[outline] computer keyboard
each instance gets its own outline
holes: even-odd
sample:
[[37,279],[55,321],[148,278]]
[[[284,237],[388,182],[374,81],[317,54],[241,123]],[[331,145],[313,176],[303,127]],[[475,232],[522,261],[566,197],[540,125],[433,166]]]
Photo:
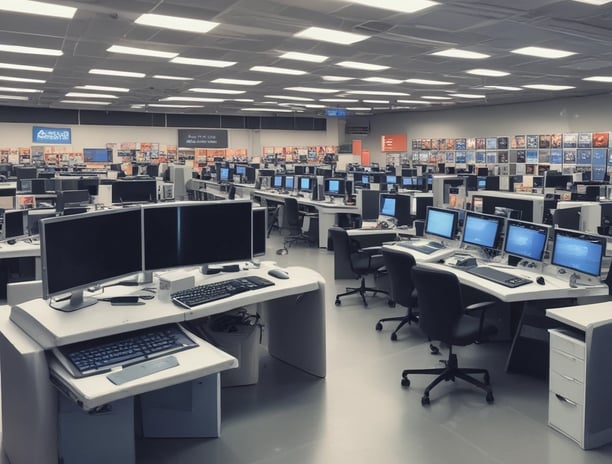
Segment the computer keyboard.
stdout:
[[109,370],[114,367],[132,364],[163,356],[199,346],[176,324],[168,324],[160,326],[152,327],[63,346],[55,349],[57,357],[73,376],[82,377],[101,373]]
[[444,244],[438,242],[428,241],[423,241],[421,240],[415,241],[406,240],[398,242],[398,245],[406,248],[414,250],[427,255],[431,254],[442,249],[446,248]]
[[532,283],[531,280],[513,275],[488,266],[479,266],[466,269],[466,272],[483,278],[488,280],[508,287],[513,288]]
[[274,285],[273,281],[257,276],[249,276],[206,284],[181,291],[171,294],[171,300],[176,304],[184,308],[191,308],[202,304],[232,296],[247,291],[255,290]]

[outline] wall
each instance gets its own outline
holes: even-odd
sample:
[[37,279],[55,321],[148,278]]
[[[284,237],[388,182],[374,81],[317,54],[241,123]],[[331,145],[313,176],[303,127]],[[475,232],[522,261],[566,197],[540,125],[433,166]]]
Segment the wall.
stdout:
[[414,138],[445,138],[503,136],[510,136],[524,134],[544,134],[556,132],[579,132],[612,131],[612,95],[600,95],[589,97],[558,99],[542,102],[456,109],[387,114],[375,116],[370,119],[371,133],[363,139],[363,148],[372,151],[371,161],[384,163],[387,156],[380,151],[380,138],[382,134],[407,133],[409,142]]

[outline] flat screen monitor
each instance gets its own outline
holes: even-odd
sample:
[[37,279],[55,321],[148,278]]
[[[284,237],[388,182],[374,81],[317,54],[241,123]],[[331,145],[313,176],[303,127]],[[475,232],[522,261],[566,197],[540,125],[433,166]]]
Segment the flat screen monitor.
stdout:
[[317,176],[321,176],[325,179],[327,178],[331,178],[333,174],[332,169],[328,168],[317,167],[315,171],[315,172]]
[[387,174],[385,180],[386,178],[386,184],[390,184],[393,185],[398,183],[398,177],[395,175],[393,175]]
[[282,175],[277,175],[279,174],[272,176],[272,183],[271,187],[277,189],[282,189],[283,187],[283,180],[284,176]]
[[333,178],[324,179],[324,185],[325,195],[332,196],[345,196],[346,186],[345,179]]
[[541,262],[543,258],[546,247],[549,227],[539,224],[508,219],[506,225],[504,249],[505,253],[511,255],[530,260]]
[[445,239],[452,240],[454,239],[456,234],[458,221],[458,213],[456,210],[452,210],[430,207],[428,206],[425,221],[424,232],[425,234],[437,236]]
[[416,186],[417,186],[417,178],[415,177],[408,177],[402,176],[402,186],[408,188],[412,188]]
[[502,231],[504,227],[505,219],[499,216],[493,216],[469,212],[465,216],[462,238],[462,243],[489,249],[494,249],[498,247]]
[[84,148],[83,153],[84,163],[112,163],[112,150],[105,148]]
[[54,189],[56,193],[65,190],[78,190],[78,178],[55,178],[54,181]]
[[266,251],[267,225],[266,227],[267,213],[267,208],[253,208],[252,212],[253,218],[252,250],[253,257],[265,255]]
[[554,234],[551,264],[598,277],[600,276],[602,259],[606,248],[606,238],[602,237],[584,234],[580,232],[561,229],[555,229]]
[[363,174],[361,178],[361,181],[363,185],[369,185],[371,182],[371,175],[367,174]]
[[482,176],[478,176],[477,179],[477,188],[480,189],[486,189],[486,177]]
[[311,192],[313,188],[314,183],[312,178],[307,176],[300,176],[302,177],[298,177],[299,181],[298,188],[300,192]]
[[157,196],[156,182],[153,178],[152,180],[118,180],[112,184],[112,203],[118,204],[129,203],[156,202]]
[[295,176],[291,175],[286,175],[284,181],[284,186],[285,190],[289,191],[293,191],[295,187]]
[[24,209],[20,210],[5,210],[3,213],[3,220],[2,233],[3,239],[7,239],[17,237],[22,237],[27,235],[28,218],[28,210]]
[[[70,300],[50,303],[52,308],[64,311],[72,311],[96,303],[97,299],[83,299],[83,292],[85,288],[142,271],[142,217],[140,208],[125,208],[121,209],[99,211],[76,215],[43,219],[40,224],[40,231],[43,295],[44,299],[71,292]],[[120,239],[114,239],[119,230]]]
[[236,165],[235,170],[235,172],[236,174],[244,177],[246,174],[247,166],[241,165]]
[[98,196],[98,187],[100,182],[99,178],[95,177],[89,177],[87,178],[82,178],[78,180],[78,190],[87,190],[90,196]]
[[489,172],[488,168],[484,167],[479,167],[477,170],[477,175],[480,176],[484,176],[484,177],[488,176]]
[[220,201],[166,204],[162,205],[150,205],[143,207],[144,221],[144,269],[148,271],[178,267],[247,260],[252,259],[252,225],[253,219],[250,201],[231,200],[233,201]]
[[28,213],[28,229],[29,235],[38,235],[40,230],[40,221],[43,219],[56,216],[56,211],[53,209],[43,208],[45,209],[30,209],[26,210]]
[[67,208],[80,206],[87,205],[90,199],[88,190],[65,190],[67,191],[62,191],[57,194],[56,203],[56,210],[59,212],[64,212]]
[[13,166],[13,172],[15,176],[16,176],[18,180],[27,179],[32,179],[37,178],[37,167]]
[[557,175],[546,173],[544,177],[544,188],[566,189],[568,184],[573,183],[573,175]]
[[301,165],[295,165],[294,168],[294,173],[297,175],[302,175],[307,173],[307,166]]
[[218,174],[218,181],[221,182],[230,182],[232,179],[232,169],[228,167],[224,166],[222,166],[217,170]]
[[379,214],[383,216],[396,217],[396,195],[380,194],[380,205]]
[[568,208],[555,209],[552,216],[553,225],[558,228],[565,229],[580,230],[580,223],[581,207],[570,207]]
[[269,177],[274,176],[275,172],[275,170],[273,169],[260,169],[258,175],[259,173],[259,176]]
[[402,168],[401,175],[403,177],[416,177],[418,174],[417,169],[415,168]]

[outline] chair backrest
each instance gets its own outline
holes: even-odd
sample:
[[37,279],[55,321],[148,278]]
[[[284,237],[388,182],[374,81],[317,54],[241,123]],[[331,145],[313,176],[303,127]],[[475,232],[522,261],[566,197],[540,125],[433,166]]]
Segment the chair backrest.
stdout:
[[299,217],[298,202],[296,198],[285,198],[284,207],[284,213],[286,220],[287,225],[291,227],[297,227],[299,224]]
[[411,272],[412,267],[416,264],[414,257],[410,254],[405,252],[388,249],[383,247],[382,250],[383,259],[389,276],[390,296],[393,301],[403,306],[411,307],[411,295],[414,289]]
[[333,243],[333,248],[336,254],[340,256],[344,256],[350,259],[350,256],[353,250],[351,250],[350,241],[349,237],[345,229],[335,226],[329,228],[329,233]]
[[609,289],[609,295],[612,296],[612,260],[610,263],[610,268],[609,266],[608,272],[605,279],[604,278],[603,283],[607,284]]
[[460,283],[456,275],[447,271],[430,269],[416,264],[412,269],[412,279],[418,294],[419,306],[419,325],[425,334],[433,340],[438,340],[452,345],[452,335],[453,329],[464,312]]

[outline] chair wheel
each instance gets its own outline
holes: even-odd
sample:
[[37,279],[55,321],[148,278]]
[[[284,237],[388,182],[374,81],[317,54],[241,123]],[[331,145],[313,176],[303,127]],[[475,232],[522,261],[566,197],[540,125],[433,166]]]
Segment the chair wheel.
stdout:
[[336,298],[335,303],[336,306],[340,306],[341,304],[341,300],[338,298]]
[[376,327],[375,327],[377,331],[381,331],[383,327],[382,323],[381,322],[377,322]]
[[432,344],[429,345],[430,351],[430,352],[432,355],[436,355],[440,353],[440,351],[438,347]]
[[488,392],[486,396],[486,401],[489,405],[490,404],[494,402],[494,397],[492,393],[493,392]]
[[407,378],[402,378],[401,383],[402,386],[405,387],[409,387],[410,385],[410,380]]
[[389,300],[388,301],[388,306],[393,308],[393,307],[397,306],[396,305],[395,301]]
[[430,400],[429,396],[425,395],[421,398],[421,402],[422,406],[426,406],[430,404]]
[[488,373],[484,373],[483,380],[483,381],[485,384],[486,385],[490,385],[490,377]]
[[390,336],[391,341],[397,341],[397,335],[396,333],[392,333]]

